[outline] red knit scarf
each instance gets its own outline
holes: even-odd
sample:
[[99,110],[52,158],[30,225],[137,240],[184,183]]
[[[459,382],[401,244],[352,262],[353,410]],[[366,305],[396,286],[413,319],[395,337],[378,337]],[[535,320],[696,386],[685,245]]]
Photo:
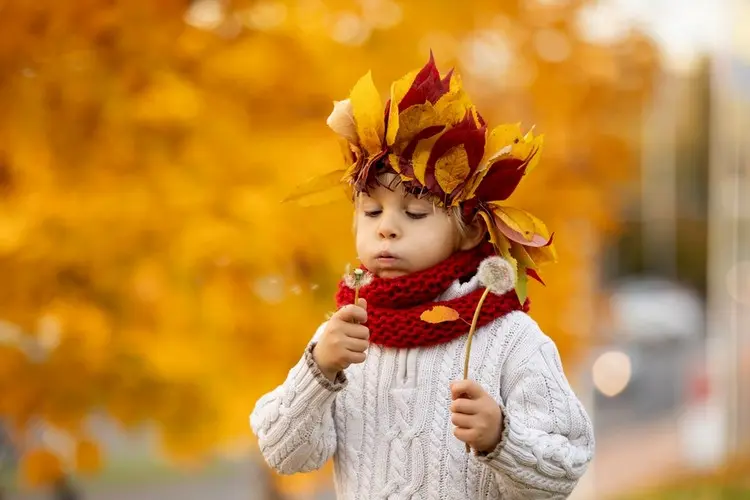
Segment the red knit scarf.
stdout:
[[[468,333],[469,326],[480,298],[484,291],[482,287],[464,296],[442,302],[434,302],[456,279],[468,279],[475,274],[479,265],[483,259],[493,254],[491,245],[483,244],[471,250],[459,252],[429,269],[396,278],[374,278],[372,283],[360,289],[360,297],[366,298],[368,317],[366,325],[370,331],[370,342],[383,346],[398,348],[426,347],[448,342]],[[501,296],[489,294],[482,307],[478,322],[478,328],[515,310],[529,311],[529,301],[521,305],[514,290]],[[421,313],[437,305],[444,305],[457,311],[462,319],[434,324],[420,320]],[[336,295],[337,306],[341,307],[354,302],[354,290],[346,286],[342,280]]]

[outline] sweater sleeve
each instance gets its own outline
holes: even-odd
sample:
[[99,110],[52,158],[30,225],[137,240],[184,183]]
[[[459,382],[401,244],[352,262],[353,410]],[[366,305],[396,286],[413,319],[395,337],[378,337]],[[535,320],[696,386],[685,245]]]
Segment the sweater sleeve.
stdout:
[[594,450],[594,435],[592,423],[581,403],[573,392],[564,374],[558,351],[553,341],[544,335],[531,318],[519,337],[501,372],[501,394],[504,401],[500,401],[504,417],[502,438],[496,449],[487,454],[478,453],[478,458],[494,470],[500,487],[509,497],[540,500],[568,498],[592,459]]
[[312,350],[325,326],[324,322],[306,349],[302,359],[292,368],[283,384],[259,399],[250,417],[250,425],[258,440],[260,450],[268,465],[281,474],[291,474],[316,470],[322,467],[334,454],[337,442],[333,414],[333,406],[336,395],[347,385],[345,375],[341,371],[337,376],[336,380],[332,382],[322,374],[312,356]]

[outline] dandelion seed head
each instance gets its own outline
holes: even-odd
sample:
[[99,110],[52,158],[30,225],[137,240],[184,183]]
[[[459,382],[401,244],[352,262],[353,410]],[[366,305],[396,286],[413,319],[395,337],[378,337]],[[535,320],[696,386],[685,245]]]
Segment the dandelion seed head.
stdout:
[[513,289],[516,282],[516,270],[508,261],[498,256],[493,256],[487,258],[481,262],[478,271],[478,277],[483,286],[495,294],[502,295]]
[[343,278],[344,278],[344,282],[347,287],[354,289],[360,288],[369,285],[373,279],[373,275],[370,273],[358,268],[350,272],[347,265],[347,271]]

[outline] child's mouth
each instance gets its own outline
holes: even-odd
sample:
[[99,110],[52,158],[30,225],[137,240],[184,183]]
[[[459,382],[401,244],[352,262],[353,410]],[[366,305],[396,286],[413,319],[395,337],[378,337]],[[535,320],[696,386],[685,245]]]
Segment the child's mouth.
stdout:
[[396,255],[386,252],[380,252],[376,257],[376,261],[382,266],[389,266],[394,264],[400,259]]

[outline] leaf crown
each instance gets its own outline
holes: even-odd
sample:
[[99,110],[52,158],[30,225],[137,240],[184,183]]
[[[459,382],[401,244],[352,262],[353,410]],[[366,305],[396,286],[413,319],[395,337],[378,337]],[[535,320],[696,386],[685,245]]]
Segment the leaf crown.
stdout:
[[426,66],[409,73],[392,83],[388,100],[384,108],[370,71],[354,85],[347,99],[336,102],[326,124],[340,137],[346,167],[314,179],[288,199],[299,198],[341,183],[355,193],[366,191],[380,173],[393,172],[409,192],[430,197],[442,207],[460,207],[467,217],[482,216],[498,254],[509,260],[517,269],[516,290],[523,302],[526,295],[526,277],[530,276],[542,282],[538,268],[557,259],[552,236],[543,222],[526,211],[508,206],[504,203],[539,162],[544,136],[534,135],[533,128],[524,134],[519,124],[502,124],[490,130],[463,88],[459,74],[453,70],[441,77],[431,52]]

